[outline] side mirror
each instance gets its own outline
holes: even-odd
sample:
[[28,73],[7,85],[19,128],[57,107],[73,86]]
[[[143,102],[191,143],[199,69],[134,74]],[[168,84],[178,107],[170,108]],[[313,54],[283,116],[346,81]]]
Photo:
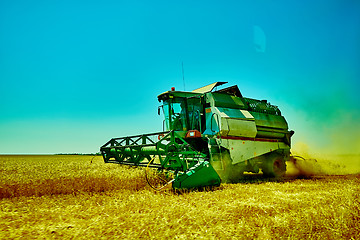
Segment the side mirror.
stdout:
[[161,107],[159,105],[158,110],[158,115],[160,115],[160,109]]

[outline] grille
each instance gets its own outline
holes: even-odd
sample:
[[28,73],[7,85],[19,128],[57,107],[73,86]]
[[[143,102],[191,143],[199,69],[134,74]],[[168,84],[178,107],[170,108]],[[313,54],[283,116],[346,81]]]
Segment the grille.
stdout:
[[277,106],[272,105],[265,100],[259,100],[248,98],[243,98],[249,107],[249,110],[256,112],[265,113],[275,115],[281,115],[281,112]]

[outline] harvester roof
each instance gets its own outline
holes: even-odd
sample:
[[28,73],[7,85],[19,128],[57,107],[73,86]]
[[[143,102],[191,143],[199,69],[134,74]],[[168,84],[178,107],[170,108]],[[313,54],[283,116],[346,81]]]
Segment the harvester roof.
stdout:
[[163,93],[159,95],[158,96],[158,101],[166,100],[170,98],[177,97],[181,97],[183,98],[196,96],[200,95],[199,93],[187,92],[181,91],[177,91],[173,90],[175,91],[168,91]]

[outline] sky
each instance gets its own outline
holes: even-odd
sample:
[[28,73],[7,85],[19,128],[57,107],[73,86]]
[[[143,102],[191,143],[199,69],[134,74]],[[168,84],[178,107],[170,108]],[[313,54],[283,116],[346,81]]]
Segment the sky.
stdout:
[[85,1],[62,0],[41,1],[1,0],[0,5],[0,154],[71,153],[95,153],[110,138],[162,131],[162,116],[157,116],[157,95],[172,88],[189,91],[217,81],[229,82],[227,86],[238,85],[243,95],[250,98],[265,99],[278,106],[287,120],[290,129],[294,130],[293,145],[306,144],[310,150],[343,154],[360,153],[360,2],[355,0],[288,1],[284,0],[214,1],[123,1],[119,0]]

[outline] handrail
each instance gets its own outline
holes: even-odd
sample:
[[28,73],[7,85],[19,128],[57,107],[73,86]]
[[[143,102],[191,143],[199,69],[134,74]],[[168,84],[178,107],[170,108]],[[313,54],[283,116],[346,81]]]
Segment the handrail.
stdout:
[[197,113],[199,117],[198,116],[199,122],[199,129],[200,127],[199,131],[203,130],[202,129],[201,122],[201,114],[199,110],[193,111],[194,114],[193,114],[191,122],[194,128],[195,116],[196,116],[195,113]]

